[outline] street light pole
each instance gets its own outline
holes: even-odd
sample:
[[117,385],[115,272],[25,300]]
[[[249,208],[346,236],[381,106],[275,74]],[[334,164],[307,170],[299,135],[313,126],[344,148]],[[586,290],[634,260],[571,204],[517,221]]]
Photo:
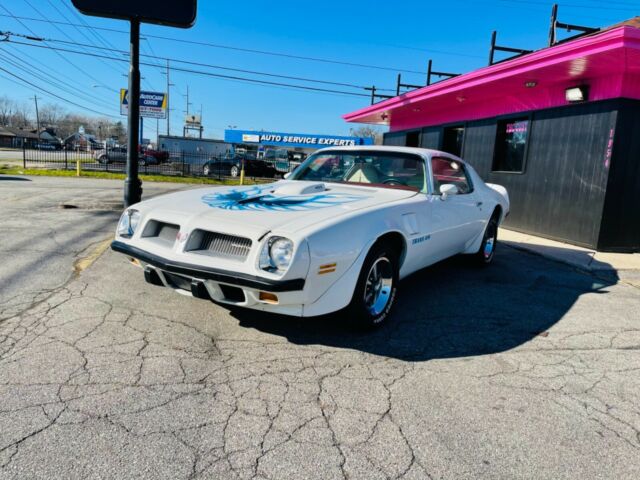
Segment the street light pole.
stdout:
[[139,126],[140,80],[139,60],[140,22],[138,18],[132,18],[130,22],[130,59],[129,82],[128,95],[129,93],[128,128],[128,144],[124,200],[125,207],[140,202],[142,193],[142,185],[138,175],[138,148]]

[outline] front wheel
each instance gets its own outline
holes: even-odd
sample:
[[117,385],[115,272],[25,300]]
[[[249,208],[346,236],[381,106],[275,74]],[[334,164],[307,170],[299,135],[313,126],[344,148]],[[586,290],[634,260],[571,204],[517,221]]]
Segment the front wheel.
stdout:
[[236,166],[232,166],[230,173],[231,177],[238,177],[240,174],[240,169]]
[[362,329],[371,329],[382,325],[388,318],[396,299],[398,283],[398,255],[388,243],[382,242],[374,245],[368,254],[365,260],[357,282],[352,300],[347,309],[347,313],[353,326]]
[[478,251],[474,256],[475,262],[479,265],[487,265],[491,263],[494,257],[497,244],[498,224],[498,216],[496,212],[490,219],[485,230],[482,242]]
[[209,176],[211,172],[210,169],[209,165],[205,165],[203,168],[203,172],[204,176]]

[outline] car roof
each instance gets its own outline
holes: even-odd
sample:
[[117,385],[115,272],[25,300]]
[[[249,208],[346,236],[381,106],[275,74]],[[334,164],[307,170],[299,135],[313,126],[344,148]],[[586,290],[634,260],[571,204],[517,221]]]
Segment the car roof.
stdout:
[[433,156],[445,156],[467,163],[453,154],[433,149],[429,149],[414,147],[380,145],[370,145],[368,146],[339,146],[320,149],[318,152],[343,151],[378,151],[388,153],[392,152],[401,153],[417,154],[429,158]]

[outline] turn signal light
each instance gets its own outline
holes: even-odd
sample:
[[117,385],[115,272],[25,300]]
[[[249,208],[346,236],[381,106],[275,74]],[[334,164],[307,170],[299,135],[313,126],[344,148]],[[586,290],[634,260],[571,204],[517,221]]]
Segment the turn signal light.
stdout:
[[273,304],[278,304],[278,298],[275,294],[267,292],[261,292],[263,291],[259,292],[259,300],[266,303]]

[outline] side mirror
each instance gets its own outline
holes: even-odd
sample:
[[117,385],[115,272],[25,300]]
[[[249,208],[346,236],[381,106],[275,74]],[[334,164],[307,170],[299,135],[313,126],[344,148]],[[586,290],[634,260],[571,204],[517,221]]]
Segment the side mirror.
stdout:
[[292,173],[293,172],[286,172],[288,173],[284,174],[283,178],[286,179],[290,177]]
[[457,195],[458,193],[458,188],[456,185],[452,184],[443,184],[445,185],[441,185],[439,189],[441,194],[441,198],[442,200],[446,200],[448,196],[453,195]]

